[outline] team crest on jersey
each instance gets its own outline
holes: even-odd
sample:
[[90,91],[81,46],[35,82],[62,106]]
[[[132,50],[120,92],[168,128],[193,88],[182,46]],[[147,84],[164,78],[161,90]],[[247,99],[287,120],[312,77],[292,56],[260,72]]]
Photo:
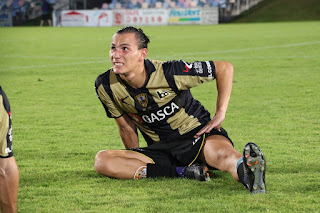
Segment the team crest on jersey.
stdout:
[[141,106],[146,107],[147,107],[148,102],[147,95],[143,93],[141,94],[140,94],[136,96],[135,97],[135,98]]

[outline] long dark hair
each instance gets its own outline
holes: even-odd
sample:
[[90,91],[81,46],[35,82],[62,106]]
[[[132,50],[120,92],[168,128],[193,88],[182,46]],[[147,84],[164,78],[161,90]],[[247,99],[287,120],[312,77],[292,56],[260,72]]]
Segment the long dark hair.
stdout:
[[125,27],[120,29],[115,33],[117,34],[130,33],[134,33],[138,41],[138,49],[147,48],[149,41],[150,43],[149,37],[145,34],[141,28],[138,29],[134,27],[130,26],[127,27]]

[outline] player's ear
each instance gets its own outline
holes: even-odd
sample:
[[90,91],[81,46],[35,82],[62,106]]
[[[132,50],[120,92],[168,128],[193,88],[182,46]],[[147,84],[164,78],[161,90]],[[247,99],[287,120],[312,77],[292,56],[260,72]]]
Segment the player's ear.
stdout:
[[142,48],[141,50],[140,48],[141,58],[139,59],[144,60],[147,56],[148,51],[147,48]]

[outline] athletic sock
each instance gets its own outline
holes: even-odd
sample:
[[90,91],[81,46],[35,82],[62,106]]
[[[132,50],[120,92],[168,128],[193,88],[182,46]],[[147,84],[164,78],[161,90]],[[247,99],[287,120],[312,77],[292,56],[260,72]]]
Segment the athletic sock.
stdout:
[[138,168],[135,173],[133,179],[142,179],[147,177],[147,166],[142,166]]
[[244,172],[243,163],[243,159],[242,157],[237,161],[236,170],[237,168],[237,173],[239,178],[239,182],[241,182],[245,187],[246,185],[244,181]]
[[178,174],[176,170],[176,166],[160,166],[156,164],[147,163],[147,178],[164,177],[178,177]]
[[184,167],[176,167],[176,171],[179,177],[184,177],[184,173],[186,168],[186,166]]

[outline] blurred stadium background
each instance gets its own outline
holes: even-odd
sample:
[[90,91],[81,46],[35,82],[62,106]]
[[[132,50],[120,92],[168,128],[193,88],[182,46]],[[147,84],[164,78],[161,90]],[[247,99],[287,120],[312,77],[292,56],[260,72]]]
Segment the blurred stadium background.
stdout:
[[[104,10],[127,9],[166,8],[210,8],[214,7],[218,9],[219,17],[219,23],[224,23],[236,21],[241,23],[241,20],[245,22],[270,21],[290,21],[313,20],[320,20],[320,0],[159,0],[161,1],[153,0],[72,0],[47,0],[52,8],[52,14],[54,11],[71,10]],[[42,12],[41,7],[41,0],[0,0],[0,26],[9,25],[13,26],[34,25],[39,25]],[[11,19],[10,24],[4,24],[3,19]],[[245,17],[252,16],[252,13],[256,14],[254,18],[242,18]]]

